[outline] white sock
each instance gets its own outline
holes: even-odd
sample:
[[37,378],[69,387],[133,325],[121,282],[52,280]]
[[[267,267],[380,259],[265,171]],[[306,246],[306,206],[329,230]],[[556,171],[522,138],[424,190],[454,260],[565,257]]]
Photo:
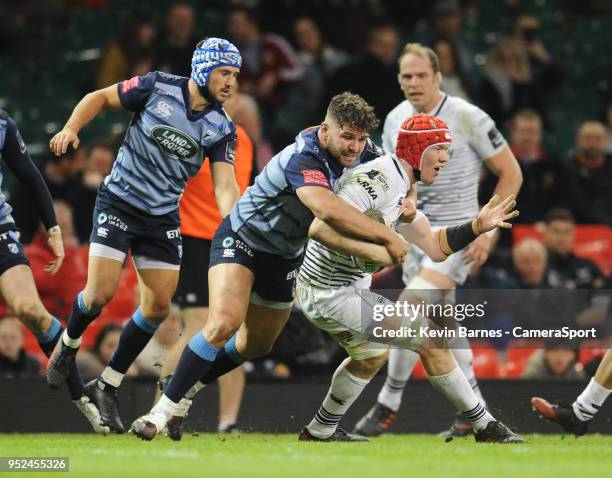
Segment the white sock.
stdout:
[[186,398],[182,398],[179,403],[179,406],[176,413],[173,416],[186,417],[190,408],[192,404],[192,400]]
[[446,375],[430,376],[428,378],[432,385],[444,395],[472,424],[475,430],[485,428],[488,423],[495,420],[475,394],[460,367],[457,367]]
[[486,408],[487,404],[481,392],[473,367],[473,353],[471,347],[467,338],[460,337],[449,340],[449,345],[458,364],[464,374],[477,397]]
[[307,427],[308,431],[314,436],[318,438],[326,438],[332,435],[336,430],[339,422],[348,409],[361,393],[370,380],[357,377],[349,372],[345,367],[351,359],[347,357],[337,369],[333,376],[331,386],[320,409]]
[[125,375],[125,374],[118,372],[111,368],[112,367],[107,366],[101,375],[101,379],[106,383],[112,386],[116,387],[120,386]]
[[79,337],[75,339],[70,338],[66,329],[63,333],[62,336],[62,340],[65,346],[73,348],[77,348],[80,347],[81,341],[81,337]]
[[182,412],[180,403],[175,403],[164,394],[146,417],[147,420],[156,425],[158,432],[161,432],[165,427],[168,420],[173,416],[178,415]]
[[410,350],[400,348],[392,347],[389,352],[388,367],[388,372],[386,380],[378,396],[377,401],[396,412],[399,410],[401,403],[404,389],[409,378],[420,357],[417,353]]
[[612,393],[612,389],[606,389],[597,383],[593,377],[588,385],[575,401],[572,406],[574,412],[579,419],[583,421],[590,421],[599,410],[607,398]]

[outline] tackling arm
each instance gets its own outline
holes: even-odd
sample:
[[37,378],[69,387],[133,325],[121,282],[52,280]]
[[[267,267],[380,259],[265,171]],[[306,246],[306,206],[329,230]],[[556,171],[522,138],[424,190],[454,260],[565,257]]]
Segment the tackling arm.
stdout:
[[374,243],[383,244],[394,259],[394,263],[402,263],[409,246],[388,227],[368,217],[338,197],[331,190],[317,186],[304,186],[296,190],[297,195],[304,205],[310,209],[317,218],[326,223],[342,235]]
[[366,260],[374,262],[382,266],[388,266],[393,264],[393,260],[385,247],[375,244],[347,237],[340,234],[324,222],[315,218],[309,229],[309,236],[328,247],[334,250],[347,255],[359,257]]

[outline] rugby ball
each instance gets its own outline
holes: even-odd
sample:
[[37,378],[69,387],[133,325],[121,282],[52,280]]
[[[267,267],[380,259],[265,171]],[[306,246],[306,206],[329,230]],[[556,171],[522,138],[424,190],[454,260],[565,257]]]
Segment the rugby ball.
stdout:
[[[357,267],[364,272],[371,274],[375,273],[381,270],[384,266],[372,261],[367,260],[359,257],[353,256],[353,259]],[[371,209],[364,212],[365,215],[383,224],[386,224],[383,213],[377,210]]]

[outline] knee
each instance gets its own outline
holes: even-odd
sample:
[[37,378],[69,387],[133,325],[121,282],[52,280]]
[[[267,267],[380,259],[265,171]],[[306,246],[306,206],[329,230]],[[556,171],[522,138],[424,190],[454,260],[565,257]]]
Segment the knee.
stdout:
[[48,316],[48,314],[40,302],[32,300],[18,300],[13,306],[14,311],[18,318],[34,333],[41,333],[45,328]]
[[143,304],[141,307],[141,311],[146,320],[154,323],[159,324],[164,321],[170,312],[170,304],[167,302],[159,301],[155,301],[150,304]]
[[222,315],[210,316],[204,328],[204,335],[209,343],[216,347],[222,348],[228,340],[237,332],[240,326],[240,321],[234,317]]
[[93,310],[98,310],[103,308],[107,304],[111,301],[114,295],[114,291],[104,290],[100,290],[90,291],[86,289],[83,295],[83,299],[88,309]]

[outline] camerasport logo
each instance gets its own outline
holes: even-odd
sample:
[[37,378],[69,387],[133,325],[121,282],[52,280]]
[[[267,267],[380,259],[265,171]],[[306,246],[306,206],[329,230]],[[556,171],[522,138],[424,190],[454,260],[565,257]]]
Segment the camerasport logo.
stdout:
[[185,160],[193,157],[198,153],[199,147],[191,137],[178,129],[163,125],[159,125],[151,128],[151,135],[162,152],[173,158]]

